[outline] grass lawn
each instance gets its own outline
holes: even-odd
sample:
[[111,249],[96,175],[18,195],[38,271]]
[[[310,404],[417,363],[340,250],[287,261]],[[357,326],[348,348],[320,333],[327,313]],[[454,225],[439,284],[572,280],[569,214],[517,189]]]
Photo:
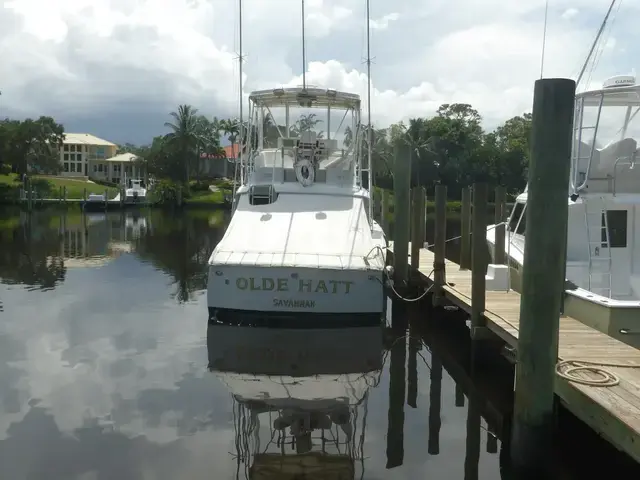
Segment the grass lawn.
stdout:
[[[79,179],[63,178],[41,175],[31,176],[33,188],[42,198],[60,198],[60,189],[66,187],[67,199],[82,199],[85,187],[87,191],[87,196],[91,193],[102,194],[106,189],[110,197],[118,193],[118,188],[108,187]],[[23,185],[16,174],[9,174],[7,175],[0,175],[0,198],[8,196],[17,198],[19,194],[19,190]]]
[[221,189],[215,192],[209,191],[200,191],[192,192],[190,198],[186,199],[184,203],[198,203],[221,204],[224,202],[224,197],[225,191]]

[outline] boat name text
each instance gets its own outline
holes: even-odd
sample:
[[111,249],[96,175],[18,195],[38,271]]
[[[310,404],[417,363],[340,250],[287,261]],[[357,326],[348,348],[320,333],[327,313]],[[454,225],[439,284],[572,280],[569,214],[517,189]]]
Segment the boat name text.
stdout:
[[290,278],[271,278],[265,277],[259,278],[249,277],[251,278],[239,277],[236,281],[236,287],[241,290],[262,291],[274,291],[283,292],[296,291],[302,293],[349,294],[352,286],[355,282],[340,280],[321,280],[301,279],[290,282]]
[[302,308],[315,308],[315,301],[311,300],[303,300],[281,299],[273,299],[273,303],[274,307]]

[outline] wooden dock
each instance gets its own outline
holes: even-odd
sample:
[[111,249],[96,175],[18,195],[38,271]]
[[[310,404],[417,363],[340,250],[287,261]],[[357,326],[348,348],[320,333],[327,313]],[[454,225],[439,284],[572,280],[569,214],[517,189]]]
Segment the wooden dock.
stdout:
[[[560,317],[559,338],[559,361],[590,362],[596,368],[610,372],[620,379],[616,386],[592,386],[569,381],[560,375],[556,376],[555,393],[570,411],[613,445],[640,462],[640,351],[607,335],[589,327],[570,317]],[[512,348],[517,349],[519,331],[520,295],[513,291],[487,291],[485,315],[487,328]],[[448,302],[471,314],[471,270],[461,270],[457,263],[446,260],[446,284],[443,289]],[[422,248],[419,257],[419,272],[426,285],[434,282],[428,276],[433,269],[434,252]],[[589,380],[598,378],[595,373],[577,372],[577,376]],[[628,367],[608,366],[612,364],[624,365]]]

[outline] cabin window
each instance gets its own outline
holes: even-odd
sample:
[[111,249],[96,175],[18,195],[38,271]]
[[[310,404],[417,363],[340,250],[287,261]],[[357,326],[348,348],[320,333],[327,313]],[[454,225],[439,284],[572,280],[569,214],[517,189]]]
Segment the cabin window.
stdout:
[[516,203],[509,222],[509,230],[518,234],[524,235],[525,231],[526,221],[526,217],[525,213],[526,211],[525,204],[521,203]]
[[[609,238],[609,244],[610,248],[627,248],[627,210],[608,210],[606,213],[607,217],[606,219],[607,224],[605,223],[604,213],[602,219],[602,227],[604,227],[608,224]],[[604,246],[606,246],[606,233],[604,228],[602,230],[601,240]]]

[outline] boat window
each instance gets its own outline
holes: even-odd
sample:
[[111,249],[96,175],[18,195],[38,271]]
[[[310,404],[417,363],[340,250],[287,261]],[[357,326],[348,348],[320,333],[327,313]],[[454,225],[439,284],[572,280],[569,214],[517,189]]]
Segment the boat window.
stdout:
[[[606,217],[609,233],[609,240],[610,248],[627,248],[627,210],[610,210],[606,212],[607,218]],[[603,227],[601,240],[604,246],[606,246],[606,233]],[[605,227],[605,222],[604,215],[602,217],[602,226]]]
[[519,220],[523,211],[525,204],[521,203],[516,203],[513,208],[511,216],[509,220],[509,230],[514,233]]

